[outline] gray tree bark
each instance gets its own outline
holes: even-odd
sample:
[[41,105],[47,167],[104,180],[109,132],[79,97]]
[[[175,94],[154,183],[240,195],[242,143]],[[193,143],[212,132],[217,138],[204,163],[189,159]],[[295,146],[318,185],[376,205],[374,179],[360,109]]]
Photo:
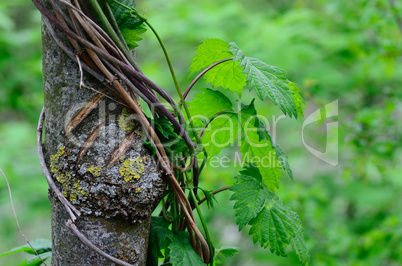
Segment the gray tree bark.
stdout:
[[[95,245],[110,255],[135,265],[145,265],[146,259],[151,214],[163,194],[166,184],[151,154],[143,147],[141,127],[121,105],[88,89],[79,87],[80,73],[78,66],[60,49],[52,38],[46,26],[42,22],[42,43],[44,98],[46,123],[44,146],[46,163],[52,174],[54,181],[65,196],[82,214],[76,222],[78,229]],[[65,225],[68,219],[65,209],[54,194],[49,192],[52,214],[52,265],[115,265],[80,242]],[[102,98],[94,109],[68,134],[67,126],[89,101],[95,97]],[[107,168],[111,153],[116,150],[127,136],[132,137],[130,147],[117,163]],[[84,84],[102,92],[106,92],[106,88],[84,72]],[[88,139],[97,136],[87,151],[83,153],[83,148]],[[58,34],[67,46],[71,47],[67,39],[59,31]]]

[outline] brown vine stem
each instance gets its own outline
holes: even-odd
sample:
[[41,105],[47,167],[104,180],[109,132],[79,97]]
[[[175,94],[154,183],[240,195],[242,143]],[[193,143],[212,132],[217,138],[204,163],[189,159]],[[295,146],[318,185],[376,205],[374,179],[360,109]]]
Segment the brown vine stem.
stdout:
[[[168,94],[161,89],[153,82],[141,73],[137,71],[131,66],[123,62],[112,56],[92,43],[86,40],[80,36],[58,21],[42,4],[39,0],[31,0],[34,4],[42,14],[48,18],[56,27],[67,35],[88,48],[95,53],[112,63],[119,67],[124,71],[126,71],[132,75],[137,79],[143,82],[157,92],[169,98],[171,98]],[[186,131],[181,127],[176,120],[177,123],[173,123],[175,127],[179,129],[179,132],[188,146],[190,151],[194,151],[194,145]]]
[[[77,62],[77,54],[74,53],[65,45],[63,43],[57,36],[55,32],[48,19],[43,17],[43,21],[49,31],[49,32],[57,44],[72,60]],[[117,96],[116,93],[112,91],[113,88],[107,83],[105,78],[84,62],[79,63],[83,66],[81,67],[87,71],[87,72],[93,76],[106,87],[118,98],[118,94]],[[92,90],[100,94],[104,95],[105,94],[101,92],[92,88],[89,88]],[[123,105],[128,106],[121,102],[123,101],[118,102],[118,103]]]
[[31,244],[27,238],[23,233],[19,224],[17,216],[13,202],[10,185],[6,176],[0,167],[0,171],[4,178],[6,182],[9,194],[10,201],[16,224],[19,230],[20,234],[28,244],[33,251],[39,258],[44,265],[47,266],[47,265],[37,252],[33,246]]
[[[203,236],[197,227],[191,206],[188,200],[170,167],[168,158],[164,149],[155,131],[151,126],[135,99],[133,99],[111,72],[105,67],[100,58],[104,58],[119,68],[139,81],[144,83],[156,91],[162,94],[165,92],[141,73],[135,70],[132,66],[121,61],[110,54],[103,45],[98,36],[93,33],[93,28],[88,27],[83,20],[79,20],[77,15],[78,21],[90,37],[94,43],[90,42],[78,34],[69,29],[67,25],[61,22],[50,13],[42,4],[39,0],[32,0],[38,9],[61,31],[87,48],[86,50],[93,61],[106,78],[106,81],[116,90],[115,92],[132,110],[138,117],[139,121],[142,125],[149,140],[157,147],[156,154],[159,161],[167,174],[183,213],[191,228],[197,237],[197,243],[195,249],[199,251],[199,255],[203,257],[204,261],[209,262],[210,258],[209,248]],[[194,150],[194,145],[183,127],[175,120],[172,122],[182,135],[190,150]],[[59,197],[62,203],[68,204],[62,200],[67,200],[63,197]],[[200,249],[202,246],[202,252]]]
[[[197,81],[207,72],[214,67],[222,63],[233,59],[233,57],[229,58],[227,58],[219,61],[213,64],[202,71],[190,84],[186,90],[183,95],[184,100],[185,99],[192,88]],[[178,103],[181,104],[182,104],[182,102]]]
[[219,116],[225,114],[237,114],[236,112],[230,111],[223,111],[221,112],[220,112],[214,115],[206,124],[202,129],[200,132],[198,136],[200,138],[202,137],[206,129],[214,119],[215,119]]
[[[231,186],[226,186],[228,187],[224,187],[215,191],[211,192],[213,195],[214,195],[223,191],[227,190],[231,188]],[[199,205],[206,201],[207,198],[206,197],[204,198],[199,201],[198,202]]]

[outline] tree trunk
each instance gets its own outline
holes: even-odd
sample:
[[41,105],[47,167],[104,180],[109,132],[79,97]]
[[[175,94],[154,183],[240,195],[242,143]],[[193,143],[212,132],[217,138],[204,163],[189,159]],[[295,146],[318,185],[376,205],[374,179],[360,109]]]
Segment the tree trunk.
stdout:
[[[95,245],[110,255],[135,265],[145,265],[146,259],[151,213],[159,202],[165,188],[166,184],[151,154],[143,147],[141,127],[122,105],[89,89],[79,87],[80,71],[77,64],[73,61],[60,49],[52,38],[46,26],[42,22],[42,43],[45,116],[46,117],[44,146],[46,163],[52,174],[54,181],[64,195],[82,214],[75,223],[79,230]],[[49,193],[52,212],[52,265],[115,265],[80,242],[65,225],[68,219],[66,211],[53,193]],[[72,119],[77,119],[79,113],[93,98],[98,101],[96,106],[79,124],[70,132]],[[130,140],[130,147],[117,162],[107,167],[113,152],[127,139]],[[106,94],[106,89],[92,77],[84,73],[84,84]],[[56,32],[67,46],[71,47],[66,37]],[[87,150],[83,147],[91,145]]]

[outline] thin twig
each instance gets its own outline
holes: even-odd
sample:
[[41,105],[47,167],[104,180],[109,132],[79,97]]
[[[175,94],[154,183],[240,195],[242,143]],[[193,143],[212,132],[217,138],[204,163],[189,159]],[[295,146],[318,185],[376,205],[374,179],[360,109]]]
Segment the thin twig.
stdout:
[[37,252],[33,246],[31,244],[27,238],[23,233],[19,224],[17,216],[13,202],[10,185],[9,184],[8,180],[5,175],[1,168],[0,167],[0,171],[4,178],[6,182],[8,188],[9,196],[13,213],[14,215],[15,221],[19,230],[20,234],[28,244],[33,251],[39,258],[45,266],[47,266],[47,265]]
[[[172,105],[174,109],[178,111],[180,121],[184,120],[182,113],[177,109],[177,105],[171,97],[163,90],[157,86],[157,85],[144,75],[136,70],[130,65],[123,62],[112,56],[105,51],[78,35],[57,20],[42,4],[39,0],[31,0],[34,4],[42,14],[48,18],[56,27],[67,35],[90,49],[88,52],[92,51],[105,59],[121,68],[124,72],[128,73],[145,84],[154,90],[164,98]],[[192,142],[187,133],[185,133],[183,138],[189,147],[190,151],[194,150],[193,144],[190,145]]]
[[[219,61],[211,65],[202,71],[190,84],[186,90],[183,95],[184,99],[185,99],[192,88],[197,81],[207,72],[214,67],[222,63],[233,59],[233,57],[229,58],[227,58]],[[180,105],[183,103],[181,102],[178,104]]]
[[[53,28],[50,24],[49,20],[45,17],[44,16],[43,20],[46,26],[52,37],[60,48],[74,61],[78,64],[77,58],[75,53],[72,52],[57,36]],[[84,69],[95,78],[104,85],[113,93],[112,88],[106,81],[104,77],[95,71],[84,62],[80,62],[82,66],[83,70]],[[110,97],[99,91],[92,88],[88,88],[94,91],[107,97]],[[123,102],[114,100],[113,98],[114,101],[127,107]],[[117,95],[114,96],[118,97]]]
[[209,120],[204,126],[200,132],[198,136],[200,138],[202,137],[206,129],[214,119],[215,119],[219,116],[223,114],[236,114],[236,112],[230,111],[221,111],[216,114],[210,119]]
[[89,89],[113,101],[126,107],[128,107],[127,105],[111,97],[106,94],[95,89],[89,86],[85,85],[85,84],[83,81],[83,73],[81,64],[81,60],[80,60],[78,55],[76,55],[77,65],[78,63],[80,74],[80,88],[85,87],[83,88]]
[[148,89],[140,90],[141,87],[137,86],[134,86],[132,82],[122,73],[110,63],[106,60],[102,58],[101,57],[102,62],[114,73],[132,90],[144,100],[147,104],[152,106],[152,97],[156,97],[151,93],[150,93]]
[[[55,41],[58,46],[74,61],[76,60],[76,54],[69,49],[57,36],[47,17],[43,17],[43,21],[45,24],[50,34]],[[101,75],[88,66],[86,63],[82,63],[83,68],[90,74],[96,78],[99,81],[103,83],[105,82],[105,78]]]
[[[231,186],[226,186],[228,187],[224,187],[213,192],[210,193],[214,195],[216,194],[223,191],[227,190],[231,188]],[[203,203],[203,202],[207,200],[207,198],[205,197],[199,201],[198,202],[199,205]]]
[[172,163],[173,168],[174,168],[182,172],[185,172],[191,169],[192,169],[192,168],[194,164],[194,162],[196,159],[195,155],[194,158],[193,156],[189,165],[184,167],[181,167],[177,165]]
[[92,130],[84,144],[81,148],[77,156],[76,163],[77,164],[78,164],[89,149],[91,147],[98,136],[100,129],[105,125],[105,121],[104,120],[100,123]]
[[[127,63],[129,62],[125,56],[120,52],[118,48],[113,41],[105,31],[98,25],[93,21],[88,16],[83,13],[81,9],[74,6],[69,2],[62,0],[56,0],[64,4],[74,11],[74,14],[77,19],[77,15],[81,16],[84,20],[88,22],[95,30],[94,32],[97,34],[100,34],[109,45],[113,46],[113,48],[122,59]],[[77,0],[76,3],[78,5]]]

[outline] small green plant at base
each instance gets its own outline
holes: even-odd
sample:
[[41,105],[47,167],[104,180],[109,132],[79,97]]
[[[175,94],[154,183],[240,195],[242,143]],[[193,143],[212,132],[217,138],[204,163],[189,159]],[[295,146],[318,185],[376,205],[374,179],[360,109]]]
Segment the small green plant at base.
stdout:
[[29,244],[24,245],[17,247],[14,248],[9,251],[0,254],[0,258],[4,256],[16,253],[25,252],[34,256],[26,260],[22,261],[19,265],[24,266],[22,265],[36,266],[43,265],[43,261],[45,261],[51,257],[52,244],[50,240],[44,239],[37,239],[31,242],[30,242],[33,248],[36,250],[37,254],[34,252]]

